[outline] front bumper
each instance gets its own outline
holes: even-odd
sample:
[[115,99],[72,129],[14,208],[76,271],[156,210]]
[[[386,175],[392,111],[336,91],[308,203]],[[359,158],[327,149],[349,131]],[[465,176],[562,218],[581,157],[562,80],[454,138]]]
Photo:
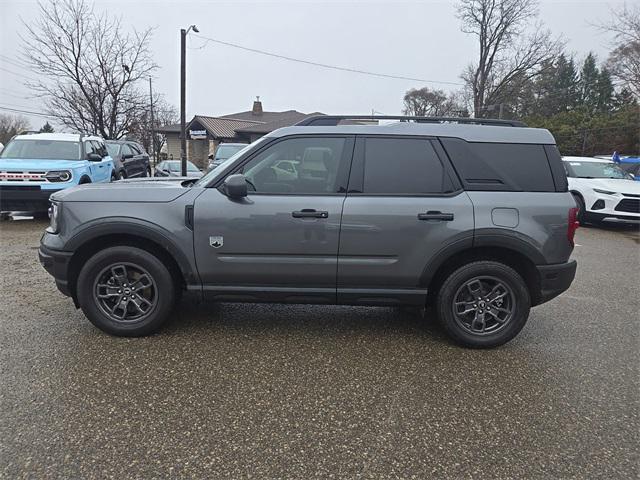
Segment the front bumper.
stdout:
[[577,266],[577,262],[573,260],[566,263],[537,266],[540,282],[540,296],[535,305],[544,303],[558,296],[569,288],[575,277]]
[[0,211],[5,212],[15,211],[24,212],[47,212],[50,205],[49,198],[53,193],[60,191],[59,189],[41,189],[40,186],[30,185],[0,185]]
[[69,265],[73,252],[68,252],[50,249],[43,245],[41,245],[38,254],[40,263],[47,272],[54,277],[58,290],[66,296],[73,296],[69,287],[68,276]]
[[585,198],[585,220],[590,221],[602,221],[608,219],[613,219],[625,221],[640,221],[640,199],[637,195],[623,194],[610,195],[594,192],[594,194]]

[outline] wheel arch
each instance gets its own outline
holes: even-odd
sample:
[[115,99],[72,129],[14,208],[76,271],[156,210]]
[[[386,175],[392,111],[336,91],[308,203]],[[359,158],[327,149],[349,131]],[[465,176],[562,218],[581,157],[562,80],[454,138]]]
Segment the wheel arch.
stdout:
[[185,253],[172,242],[166,235],[154,228],[147,225],[109,219],[101,219],[102,221],[98,224],[91,225],[75,235],[65,244],[65,250],[74,252],[69,262],[68,273],[69,288],[72,296],[76,301],[76,284],[79,273],[86,260],[99,251],[112,246],[125,245],[140,248],[160,258],[168,267],[178,286],[182,288],[189,284],[198,282],[196,273]]
[[427,287],[427,304],[433,304],[436,296],[447,277],[461,266],[473,262],[483,260],[497,261],[510,267],[520,274],[528,287],[533,305],[539,304],[541,297],[541,284],[536,265],[540,263],[536,254],[533,258],[515,245],[495,244],[478,245],[475,241],[473,246],[462,246],[444,249],[426,266],[421,279],[421,284]]

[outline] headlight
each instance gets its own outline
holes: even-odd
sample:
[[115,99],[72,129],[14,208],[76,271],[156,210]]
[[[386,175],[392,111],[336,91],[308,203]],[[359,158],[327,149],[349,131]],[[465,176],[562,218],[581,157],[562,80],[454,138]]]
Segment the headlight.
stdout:
[[593,190],[598,193],[609,195],[615,195],[617,192],[605,190],[600,189],[596,189],[594,188]]
[[45,174],[46,179],[51,182],[65,182],[69,181],[72,177],[72,172],[65,170],[61,171],[50,171]]
[[60,205],[56,202],[51,202],[51,206],[49,209],[50,225],[48,229],[50,233],[58,233],[59,223],[58,225],[60,210]]

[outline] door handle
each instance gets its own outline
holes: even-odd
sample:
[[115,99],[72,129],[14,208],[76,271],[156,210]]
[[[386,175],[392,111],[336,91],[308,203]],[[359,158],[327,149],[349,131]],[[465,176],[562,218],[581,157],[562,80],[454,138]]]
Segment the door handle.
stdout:
[[450,221],[454,221],[454,213],[443,213],[439,211],[429,211],[425,213],[418,213],[418,220],[423,220]]
[[328,211],[318,211],[314,209],[303,209],[299,211],[293,211],[291,215],[295,218],[328,218]]

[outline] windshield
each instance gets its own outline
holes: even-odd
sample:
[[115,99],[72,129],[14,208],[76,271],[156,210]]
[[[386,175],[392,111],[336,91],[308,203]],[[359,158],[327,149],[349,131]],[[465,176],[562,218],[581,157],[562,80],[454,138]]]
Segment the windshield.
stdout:
[[115,159],[118,155],[120,147],[120,145],[118,144],[110,143],[106,143],[106,147],[110,157],[114,158]]
[[199,179],[193,186],[204,186],[210,182],[213,179],[228,166],[233,163],[248,150],[256,148],[262,143],[266,141],[268,137],[261,137],[261,138],[252,143],[247,145],[222,163],[208,172],[208,173]]
[[34,139],[14,139],[4,148],[0,154],[0,158],[23,159],[62,160],[80,160],[80,146],[79,142],[54,140]]
[[[168,163],[167,161],[168,170],[172,172],[181,172],[181,162],[179,161],[169,161]],[[186,162],[187,170],[187,171],[194,172],[198,172],[199,170],[194,164],[188,161]]]
[[629,174],[620,168],[617,164],[610,162],[592,162],[566,161],[564,163],[569,177],[582,178],[601,178],[624,179],[629,179]]
[[227,145],[221,144],[217,149],[215,155],[215,160],[222,160],[227,159],[239,151],[245,148],[248,145]]

